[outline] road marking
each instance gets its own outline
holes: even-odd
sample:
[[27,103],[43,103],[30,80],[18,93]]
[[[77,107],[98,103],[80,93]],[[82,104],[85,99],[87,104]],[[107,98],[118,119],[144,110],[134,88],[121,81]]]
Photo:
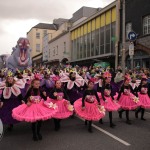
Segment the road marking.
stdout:
[[107,131],[102,129],[102,128],[99,127],[94,124],[92,126],[98,130],[109,136],[114,139],[123,144],[127,146],[128,146],[132,145],[123,140],[112,134]]
[[146,113],[150,115],[150,112],[146,112]]
[[[129,146],[132,145],[127,142],[121,139],[114,135],[103,129],[99,127],[94,124],[92,124],[93,127],[98,130],[102,132],[112,138],[125,145],[125,146]],[[83,121],[85,120],[79,117],[77,118],[81,119]]]

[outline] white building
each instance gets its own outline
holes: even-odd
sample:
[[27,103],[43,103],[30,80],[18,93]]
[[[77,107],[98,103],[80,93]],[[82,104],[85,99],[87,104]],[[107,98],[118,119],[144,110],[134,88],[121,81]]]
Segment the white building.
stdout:
[[50,65],[59,65],[61,63],[67,63],[65,62],[70,61],[70,59],[71,53],[70,55],[71,47],[70,34],[71,33],[67,31],[65,32],[64,32],[55,38],[50,41],[49,42],[49,48],[48,61]]

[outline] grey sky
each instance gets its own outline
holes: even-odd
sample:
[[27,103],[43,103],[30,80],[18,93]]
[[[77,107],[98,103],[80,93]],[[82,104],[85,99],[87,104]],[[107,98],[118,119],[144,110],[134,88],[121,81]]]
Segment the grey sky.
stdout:
[[72,17],[72,14],[83,6],[96,7],[94,8],[103,7],[114,1],[115,0],[24,0],[6,0],[2,1],[2,0],[0,2],[0,50],[0,54],[7,53],[11,53],[11,50],[13,46],[15,46],[17,41],[19,37],[25,37],[27,32],[35,25],[40,22],[51,23],[53,22],[53,19],[60,18],[66,18],[68,19]]

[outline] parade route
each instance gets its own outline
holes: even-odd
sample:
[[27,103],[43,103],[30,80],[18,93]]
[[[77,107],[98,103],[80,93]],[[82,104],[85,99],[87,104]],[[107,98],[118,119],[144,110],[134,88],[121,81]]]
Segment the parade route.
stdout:
[[[121,143],[127,146],[130,146],[130,144],[123,140],[119,138],[107,131],[101,128],[94,124],[92,126],[99,131],[104,133],[105,134],[109,136],[115,140],[116,140]],[[78,118],[80,119],[84,121],[82,118]]]
[[123,119],[118,119],[118,112],[114,113],[114,122],[117,126],[113,129],[109,127],[109,120],[106,112],[106,116],[103,120],[103,124],[99,124],[98,122],[94,122],[93,127],[93,133],[88,133],[87,128],[82,120],[76,117],[67,119],[61,122],[61,127],[60,131],[54,131],[54,127],[53,120],[49,120],[43,123],[42,130],[43,140],[36,142],[32,141],[32,134],[31,129],[29,123],[22,123],[15,125],[14,129],[11,133],[5,130],[3,139],[0,142],[0,149],[10,150],[28,150],[32,149],[41,150],[46,150],[50,149],[53,150],[57,149],[58,150],[95,150],[99,149],[104,150],[110,150],[108,149],[115,150],[142,150],[140,149],[149,150],[150,148],[149,138],[150,136],[150,130],[149,126],[150,122],[150,114],[146,113],[145,115],[146,121],[142,121],[139,119],[135,119],[133,110],[130,113],[130,118],[132,122],[132,125],[127,125],[125,122],[125,117],[123,113]]

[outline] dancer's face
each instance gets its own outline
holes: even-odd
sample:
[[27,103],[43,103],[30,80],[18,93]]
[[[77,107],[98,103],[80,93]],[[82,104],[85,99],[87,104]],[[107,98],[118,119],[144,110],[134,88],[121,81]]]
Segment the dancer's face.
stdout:
[[130,82],[131,81],[127,79],[125,82],[126,85],[127,83],[127,86]]
[[110,83],[111,79],[112,78],[107,78],[106,81],[106,83]]
[[35,80],[33,84],[33,87],[37,89],[40,87],[40,81],[36,80]]
[[61,88],[62,84],[61,85],[61,81],[56,81],[56,88]]
[[12,77],[8,77],[7,79],[8,83],[12,84],[14,80],[14,78]]
[[94,88],[94,83],[92,82],[91,81],[88,85],[89,88],[92,89]]
[[147,82],[148,81],[144,80],[142,82],[143,85],[147,84]]

